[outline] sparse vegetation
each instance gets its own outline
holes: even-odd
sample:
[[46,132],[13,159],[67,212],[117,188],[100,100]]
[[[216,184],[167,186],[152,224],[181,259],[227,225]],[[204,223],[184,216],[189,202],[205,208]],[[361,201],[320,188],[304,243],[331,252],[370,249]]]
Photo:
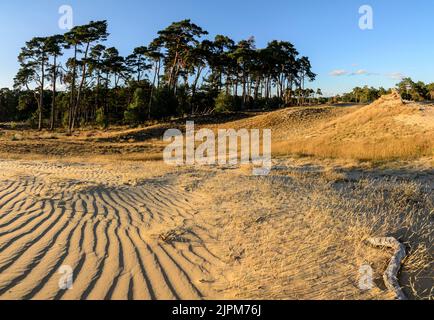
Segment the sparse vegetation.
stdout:
[[[291,160],[288,167],[283,160],[272,175],[263,179],[252,177],[245,170],[240,177],[230,172],[206,181],[202,187],[211,196],[206,205],[213,203],[208,216],[204,217],[207,222],[216,225],[222,240],[216,245],[219,251],[226,252],[226,260],[231,271],[226,289],[227,298],[246,299],[342,299],[385,299],[392,298],[382,284],[382,276],[391,256],[391,252],[382,252],[365,245],[364,240],[373,237],[395,236],[409,248],[408,257],[404,263],[405,280],[403,284],[406,293],[413,298],[433,299],[432,282],[427,280],[432,274],[433,267],[431,235],[432,231],[429,214],[433,210],[432,191],[424,185],[405,181],[396,183],[392,178],[397,176],[391,172],[391,179],[381,176],[381,172],[374,170],[359,177],[351,170],[340,169],[342,173],[336,176],[336,171],[323,166],[295,166]],[[376,288],[368,292],[361,292],[353,284],[360,266],[368,264],[374,268]],[[238,200],[229,204],[225,201],[228,197]],[[222,191],[220,185],[226,185]],[[318,179],[319,175],[326,179]]]

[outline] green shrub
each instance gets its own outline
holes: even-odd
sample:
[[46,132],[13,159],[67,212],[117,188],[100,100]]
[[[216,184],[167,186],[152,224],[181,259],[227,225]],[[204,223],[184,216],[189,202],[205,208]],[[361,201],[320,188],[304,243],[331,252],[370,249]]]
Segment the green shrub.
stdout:
[[242,97],[235,96],[229,95],[223,92],[221,92],[217,97],[215,100],[215,106],[214,111],[218,113],[230,112],[237,111],[241,110],[242,102]]
[[102,128],[106,129],[108,126],[108,120],[106,116],[103,108],[101,108],[96,111],[96,124]]
[[68,111],[64,111],[62,114],[62,118],[61,120],[63,128],[68,128],[69,122],[69,113]]
[[26,122],[27,124],[28,125],[33,128],[37,128],[38,126],[39,119],[39,115],[37,111],[31,114],[30,118],[28,118]]
[[274,96],[276,97],[274,97],[267,99],[266,100],[265,104],[265,108],[269,110],[275,110],[280,108],[284,106],[284,102],[281,98]]
[[183,85],[182,85],[177,88],[176,97],[178,101],[175,113],[180,116],[186,115],[191,113],[191,100],[189,96],[189,92],[187,87]]
[[215,107],[214,111],[218,113],[222,113],[230,111],[233,107],[233,99],[231,95],[227,95],[226,93],[222,92],[218,95],[218,96],[215,101]]
[[162,119],[167,118],[171,116],[179,116],[178,109],[179,103],[177,98],[172,90],[165,86],[158,89],[154,92],[152,100],[151,115],[152,119]]
[[137,88],[134,93],[133,101],[127,108],[127,109],[124,113],[124,119],[125,123],[132,125],[136,125],[146,120],[146,111],[148,103],[146,97],[144,90],[141,88]]

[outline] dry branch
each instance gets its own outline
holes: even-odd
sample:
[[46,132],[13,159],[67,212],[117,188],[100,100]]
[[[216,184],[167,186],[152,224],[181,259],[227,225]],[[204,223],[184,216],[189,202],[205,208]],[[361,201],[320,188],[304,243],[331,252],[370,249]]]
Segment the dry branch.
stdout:
[[371,238],[366,241],[372,245],[377,247],[381,247],[390,248],[395,250],[394,254],[383,276],[384,281],[387,288],[395,294],[398,300],[408,300],[399,284],[398,279],[398,273],[401,267],[401,262],[405,259],[406,255],[406,251],[405,246],[393,237],[388,237],[386,238]]

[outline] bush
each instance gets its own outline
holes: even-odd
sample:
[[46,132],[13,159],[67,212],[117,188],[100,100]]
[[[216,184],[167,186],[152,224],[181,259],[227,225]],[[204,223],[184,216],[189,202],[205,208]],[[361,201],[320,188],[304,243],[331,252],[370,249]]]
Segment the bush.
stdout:
[[152,100],[151,117],[155,119],[162,119],[178,115],[178,107],[179,103],[177,98],[174,93],[171,89],[165,86],[155,90]]
[[182,85],[178,87],[176,93],[176,98],[178,101],[176,107],[176,115],[182,116],[191,113],[191,101],[189,95],[188,89],[186,86]]
[[133,102],[129,105],[124,113],[124,121],[128,124],[135,125],[145,121],[146,117],[147,101],[146,96],[142,88],[137,88],[134,93]]
[[108,126],[108,120],[102,107],[96,111],[96,124],[102,128],[106,129]]
[[64,113],[63,111],[62,118],[62,125],[64,128],[68,128],[69,122],[69,113],[70,112],[66,111]]
[[215,101],[215,106],[214,111],[218,113],[222,113],[230,111],[233,107],[233,97],[230,95],[228,95],[223,92],[221,92],[218,96]]
[[242,102],[242,97],[228,95],[222,91],[217,97],[215,101],[215,106],[214,111],[218,113],[230,112],[239,111],[241,110]]
[[39,119],[39,115],[37,111],[36,111],[32,113],[31,116],[27,119],[26,124],[33,128],[37,128],[38,126]]
[[275,110],[281,108],[283,105],[284,107],[284,102],[281,98],[277,97],[274,97],[267,99],[265,103],[265,108],[269,110]]
[[218,92],[210,90],[205,90],[201,91],[197,91],[191,103],[194,111],[201,114],[207,112],[214,111],[215,105],[215,101],[218,96]]

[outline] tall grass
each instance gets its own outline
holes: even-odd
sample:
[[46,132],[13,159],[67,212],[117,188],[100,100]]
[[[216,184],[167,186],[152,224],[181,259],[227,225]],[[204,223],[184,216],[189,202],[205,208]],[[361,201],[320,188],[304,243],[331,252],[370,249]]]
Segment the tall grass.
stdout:
[[383,139],[376,142],[359,140],[349,141],[334,142],[326,138],[308,140],[289,141],[277,142],[273,144],[273,155],[278,156],[287,155],[310,156],[315,156],[323,158],[342,159],[349,159],[363,161],[409,160],[434,156],[434,135],[426,136],[419,135],[413,137],[394,139],[396,138]]

